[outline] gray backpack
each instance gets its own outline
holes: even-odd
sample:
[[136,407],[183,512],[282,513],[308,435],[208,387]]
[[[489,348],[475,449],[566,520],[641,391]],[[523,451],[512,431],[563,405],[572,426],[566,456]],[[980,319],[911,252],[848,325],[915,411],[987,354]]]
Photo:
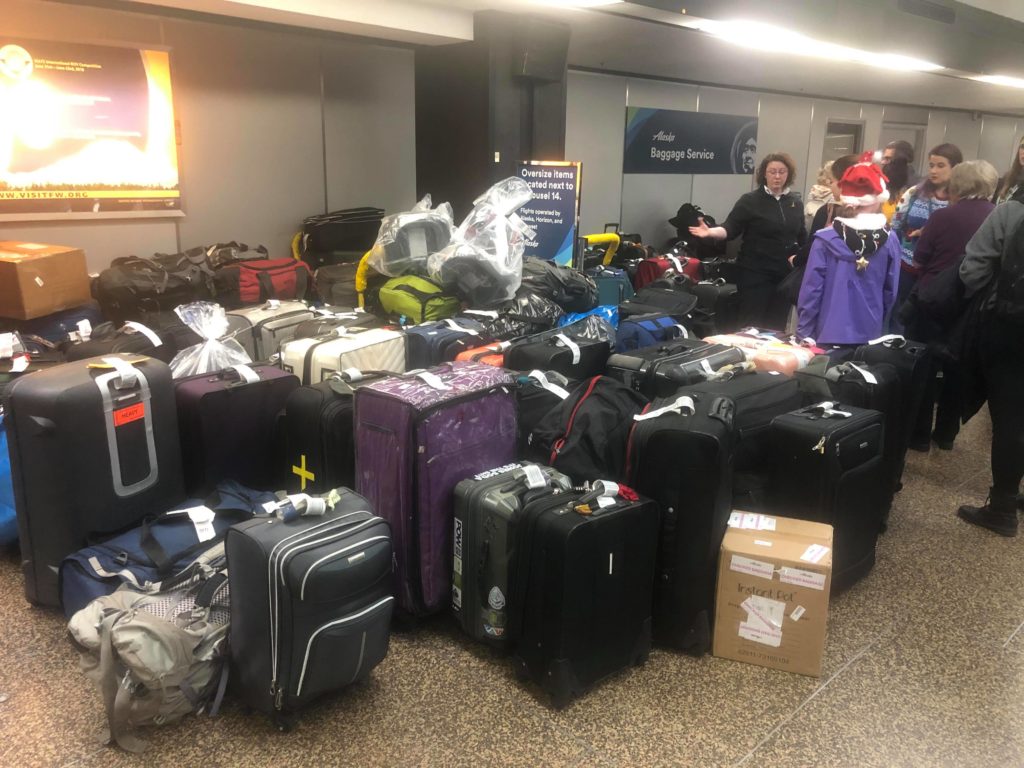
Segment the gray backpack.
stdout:
[[230,606],[224,546],[222,542],[203,553],[187,569],[165,581],[139,590],[126,584],[112,594],[98,598],[76,613],[69,622],[69,631],[79,647],[83,672],[97,684],[104,702],[108,723],[103,742],[114,742],[130,752],[141,752],[149,745],[133,733],[135,727],[171,723],[192,712],[200,713],[209,705],[210,715],[215,715],[226,684]]

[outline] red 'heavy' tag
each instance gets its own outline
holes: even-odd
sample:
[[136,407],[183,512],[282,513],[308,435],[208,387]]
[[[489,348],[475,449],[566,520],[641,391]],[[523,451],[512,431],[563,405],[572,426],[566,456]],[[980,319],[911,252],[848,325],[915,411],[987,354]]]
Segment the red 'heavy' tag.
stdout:
[[143,418],[145,414],[145,407],[144,403],[140,402],[113,412],[113,418],[114,426],[117,427]]

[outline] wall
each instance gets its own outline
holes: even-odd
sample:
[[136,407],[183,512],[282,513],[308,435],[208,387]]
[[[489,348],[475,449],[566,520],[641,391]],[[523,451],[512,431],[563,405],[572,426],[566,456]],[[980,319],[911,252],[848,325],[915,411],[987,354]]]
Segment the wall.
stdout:
[[[567,109],[566,159],[583,161],[581,233],[601,232],[605,223],[620,222],[623,232],[639,232],[647,243],[659,244],[676,233],[667,222],[682,202],[696,202],[720,221],[726,217],[737,197],[752,188],[752,176],[706,175],[621,174],[627,105],[752,116],[759,119],[758,145],[761,155],[770,151],[787,151],[797,161],[798,175],[794,188],[806,196],[819,168],[828,120],[840,120],[863,124],[865,148],[878,148],[884,124],[922,125],[927,148],[946,141],[960,145],[966,159],[984,158],[1005,173],[1024,128],[1024,119],[920,108],[826,100],[702,86],[570,70]],[[926,158],[919,158],[921,166],[926,167]]]
[[11,36],[170,47],[173,87],[181,140],[179,151],[184,218],[15,223],[0,222],[0,238],[79,245],[86,249],[90,270],[99,270],[115,257],[131,254],[145,255],[231,239],[267,245],[273,254],[287,255],[291,238],[305,216],[346,207],[373,204],[394,212],[415,203],[414,63],[412,51],[229,23],[212,23],[29,0],[4,0],[4,33]]

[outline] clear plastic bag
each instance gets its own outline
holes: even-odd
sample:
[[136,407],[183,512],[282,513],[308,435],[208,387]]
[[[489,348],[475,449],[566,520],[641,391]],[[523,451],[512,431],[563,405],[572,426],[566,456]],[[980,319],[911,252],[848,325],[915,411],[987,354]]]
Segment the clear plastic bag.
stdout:
[[454,215],[451,205],[445,202],[432,209],[432,200],[429,193],[409,211],[387,216],[382,220],[379,232],[368,261],[370,267],[379,273],[392,277],[396,277],[410,273],[425,274],[428,257],[433,253],[446,247],[451,240],[454,229]]
[[175,312],[184,324],[205,340],[201,343],[186,348],[177,353],[170,364],[174,379],[195,375],[221,371],[234,365],[252,363],[250,356],[235,339],[227,337],[228,322],[224,308],[213,302],[197,302],[176,307]]
[[474,307],[485,307],[514,298],[521,281],[523,256],[527,241],[535,236],[535,232],[514,213],[533,197],[530,188],[522,179],[510,177],[493,185],[490,189],[474,201],[474,208],[455,232],[449,245],[430,256],[427,264],[429,275],[443,286],[453,290]]

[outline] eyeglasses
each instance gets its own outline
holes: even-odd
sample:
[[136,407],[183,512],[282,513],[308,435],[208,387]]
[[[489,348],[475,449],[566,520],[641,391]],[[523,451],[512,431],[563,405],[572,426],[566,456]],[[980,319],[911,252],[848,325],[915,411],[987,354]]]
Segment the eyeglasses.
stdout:
[[782,169],[783,170],[770,169],[766,171],[766,175],[779,176],[783,176],[788,175],[788,170]]

